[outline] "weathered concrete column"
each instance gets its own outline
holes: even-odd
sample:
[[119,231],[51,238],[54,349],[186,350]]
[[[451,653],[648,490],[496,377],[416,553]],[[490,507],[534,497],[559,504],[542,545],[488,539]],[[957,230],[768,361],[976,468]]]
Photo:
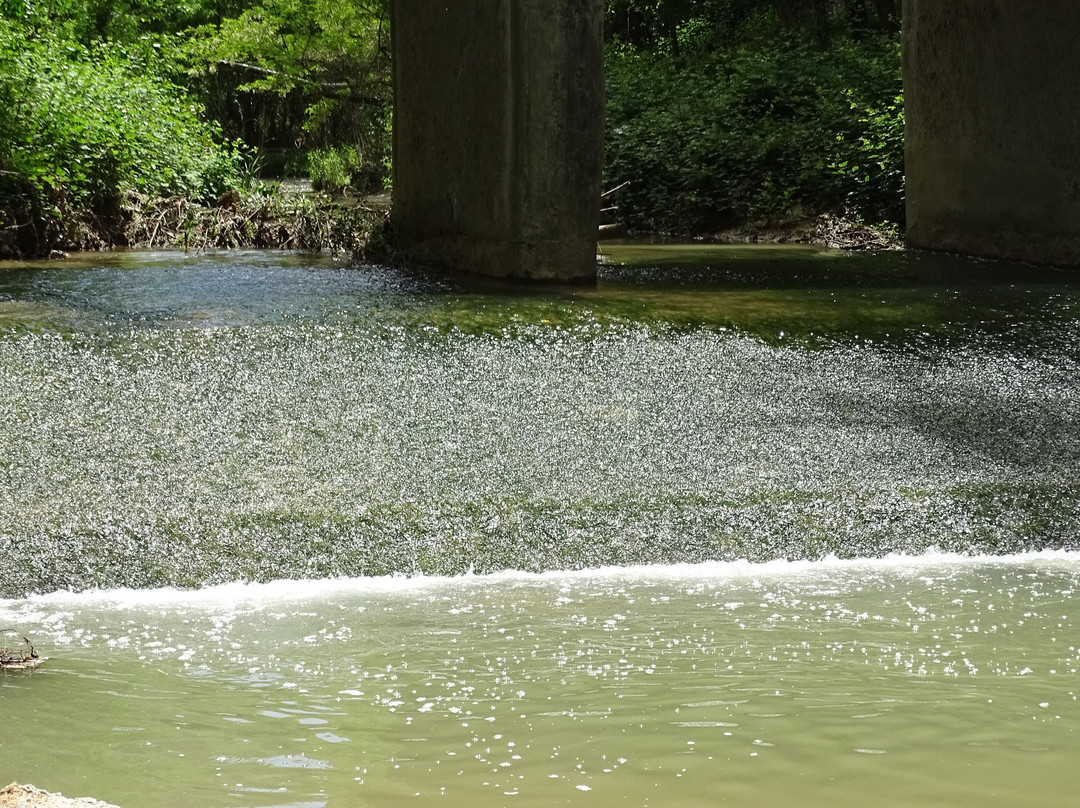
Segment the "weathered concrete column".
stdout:
[[594,282],[603,144],[604,93],[603,86],[602,0],[396,0],[392,5],[395,92],[393,221],[406,254],[458,271],[512,279],[579,282]]
[[903,0],[904,73],[906,112],[907,233],[910,246],[1063,265],[1080,265],[1080,15],[1075,0]]

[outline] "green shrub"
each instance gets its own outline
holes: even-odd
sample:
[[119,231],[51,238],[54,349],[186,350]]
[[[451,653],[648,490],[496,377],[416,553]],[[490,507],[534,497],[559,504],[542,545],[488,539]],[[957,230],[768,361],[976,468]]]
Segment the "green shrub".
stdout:
[[32,217],[56,218],[62,211],[85,210],[108,214],[129,190],[150,195],[183,195],[196,200],[208,200],[236,182],[241,159],[235,148],[221,143],[216,128],[200,119],[201,110],[157,70],[152,56],[143,56],[115,45],[100,44],[88,47],[0,21],[0,208],[21,211]]
[[881,35],[861,40],[837,39],[825,45],[794,36],[783,42],[746,44],[684,60],[617,47],[610,48],[607,60],[608,99],[606,184],[609,188],[628,180],[631,186],[619,196],[620,216],[633,228],[657,232],[712,233],[740,224],[772,222],[808,214],[839,213],[873,222],[899,222],[903,214],[903,117],[899,49],[895,37]]
[[353,184],[353,178],[364,166],[363,160],[355,148],[348,146],[333,148],[315,149],[308,153],[308,171],[314,189],[320,191],[337,191]]
[[904,116],[903,95],[899,94],[890,99],[883,99],[876,104],[868,104],[852,99],[850,105],[859,125],[849,140],[838,134],[834,161],[829,165],[845,189],[845,209],[868,221],[879,222],[902,223],[904,219]]

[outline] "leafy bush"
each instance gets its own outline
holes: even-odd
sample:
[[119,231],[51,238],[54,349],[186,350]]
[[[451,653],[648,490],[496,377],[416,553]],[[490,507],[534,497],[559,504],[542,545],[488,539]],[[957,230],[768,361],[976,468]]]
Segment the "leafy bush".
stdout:
[[[367,0],[361,3],[342,3],[337,0],[262,0],[248,3],[242,13],[189,33],[183,49],[211,107],[216,109],[224,125],[254,147],[336,149],[349,146],[366,161],[361,172],[349,166],[344,154],[316,154],[312,171],[344,169],[367,188],[381,187],[391,150],[389,128],[392,106],[392,91],[387,0]],[[340,170],[329,183],[342,186]],[[237,109],[251,109],[238,121]],[[227,96],[229,104],[218,103]]]
[[239,163],[238,154],[218,142],[215,129],[198,118],[200,110],[173,85],[155,73],[152,64],[115,46],[98,45],[94,50],[50,38],[28,41],[7,25],[0,29],[0,46],[7,57],[0,79],[0,96],[15,101],[6,110],[2,159],[36,189],[62,189],[68,201],[77,206],[97,207],[109,204],[127,190],[137,190],[151,195],[180,194],[202,200],[214,195],[235,181]]
[[308,170],[314,189],[320,191],[333,191],[343,189],[352,184],[353,176],[364,167],[364,162],[354,147],[343,147],[311,150],[308,155]]
[[[101,43],[88,47],[0,20],[0,211],[7,210],[5,218],[37,232],[70,212],[91,211],[98,216],[114,214],[126,192],[135,191],[148,195],[182,195],[195,200],[209,200],[238,181],[241,157],[236,148],[220,142],[217,128],[200,120],[200,108],[163,76],[152,56]],[[40,236],[34,250],[47,249]]]
[[836,159],[829,165],[846,190],[846,209],[867,220],[900,223],[904,221],[904,101],[902,93],[890,99],[882,99],[877,105],[868,105],[852,99],[849,105],[859,124],[858,131],[849,136],[855,139],[848,142],[842,134],[837,137]]
[[632,184],[619,198],[622,218],[633,228],[662,232],[709,233],[746,223],[768,223],[808,214],[840,213],[874,222],[901,220],[903,213],[903,123],[899,48],[896,36],[871,36],[861,40],[838,38],[825,45],[793,34],[784,41],[753,42],[685,60],[614,46],[608,51],[608,119],[606,185]]
[[220,21],[225,16],[238,14],[241,8],[251,4],[245,0],[101,0],[0,0],[0,18],[17,22],[37,33],[48,32],[86,45],[96,41],[133,42],[148,34],[175,34],[197,25]]

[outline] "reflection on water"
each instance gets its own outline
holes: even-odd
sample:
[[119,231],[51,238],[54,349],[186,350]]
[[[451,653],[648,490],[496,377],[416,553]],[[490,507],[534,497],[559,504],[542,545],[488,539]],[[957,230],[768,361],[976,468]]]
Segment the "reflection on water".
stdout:
[[868,798],[887,806],[1057,805],[1074,790],[1080,726],[1076,592],[1080,577],[1080,557],[1050,554],[990,560],[952,557],[769,565],[727,564],[449,579],[378,579],[230,587],[185,593],[160,591],[64,594],[0,603],[0,622],[30,629],[53,658],[33,675],[0,676],[5,725],[4,763],[10,773],[71,792],[92,792],[125,805],[265,806],[426,803],[439,796],[449,805],[647,804],[852,806]]
[[0,332],[279,325],[300,322],[466,331],[502,335],[530,325],[567,328],[636,323],[682,328],[736,329],[770,343],[814,347],[856,343],[883,344],[933,352],[949,347],[996,346],[1040,352],[1069,334],[1069,326],[1080,314],[1077,276],[1062,270],[922,253],[849,253],[802,246],[605,245],[596,290],[514,287],[492,281],[439,279],[400,269],[349,265],[326,258],[258,252],[207,254],[149,253],[86,254],[60,264],[49,262],[10,264],[0,268]]

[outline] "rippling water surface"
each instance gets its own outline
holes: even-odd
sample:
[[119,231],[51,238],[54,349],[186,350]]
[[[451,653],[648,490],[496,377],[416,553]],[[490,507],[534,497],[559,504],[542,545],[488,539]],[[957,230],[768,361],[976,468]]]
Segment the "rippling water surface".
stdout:
[[0,773],[75,793],[93,793],[127,806],[509,805],[837,806],[871,802],[895,807],[1065,805],[1076,791],[1080,725],[1077,592],[1080,559],[1073,553],[997,559],[938,557],[876,561],[710,565],[447,579],[385,579],[236,586],[192,592],[158,591],[61,594],[0,603],[0,621],[26,627],[51,658],[34,674],[0,674],[0,700],[5,715]]
[[1073,278],[990,264],[921,265],[919,256],[862,258],[810,251],[691,253],[696,262],[665,266],[670,254],[658,248],[644,264],[608,267],[596,292],[472,290],[380,268],[348,268],[293,256],[125,256],[87,259],[88,266],[14,268],[0,276],[0,514],[0,552],[16,560],[0,579],[0,596],[92,587],[203,586],[234,580],[584,568],[598,565],[865,556],[939,549],[996,553],[1076,546],[1080,485],[1077,284]]
[[1075,791],[1078,537],[1080,533],[1080,280],[1045,269],[908,254],[857,256],[807,249],[613,247],[596,290],[518,289],[431,279],[404,271],[277,254],[86,256],[65,264],[0,266],[0,625],[28,634],[50,659],[35,673],[0,672],[0,776],[138,805],[274,806],[387,805],[443,798],[447,805],[653,804],[706,805],[1057,805]]

